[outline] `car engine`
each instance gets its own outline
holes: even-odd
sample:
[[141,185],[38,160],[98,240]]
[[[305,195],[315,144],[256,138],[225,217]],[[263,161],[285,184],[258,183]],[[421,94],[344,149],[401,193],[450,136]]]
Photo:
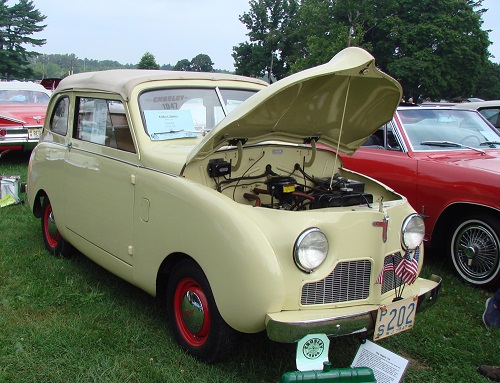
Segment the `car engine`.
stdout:
[[[274,172],[271,165],[267,165],[263,174],[230,178],[231,165],[221,159],[211,160],[208,166],[209,177],[216,180],[216,189],[220,192],[233,187],[233,196],[236,189],[244,187],[251,190],[243,193],[245,199],[252,202],[257,207],[263,207],[284,210],[309,210],[333,207],[344,207],[362,205],[368,205],[373,203],[373,195],[365,192],[365,186],[364,182],[348,179],[336,173],[333,177],[315,177],[306,173],[299,164],[295,164],[293,175],[281,175]],[[219,180],[221,176],[224,180]]]

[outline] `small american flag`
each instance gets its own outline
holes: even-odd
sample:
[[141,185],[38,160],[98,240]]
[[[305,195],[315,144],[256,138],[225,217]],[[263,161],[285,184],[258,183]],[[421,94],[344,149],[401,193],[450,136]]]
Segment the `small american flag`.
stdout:
[[398,264],[395,270],[395,274],[408,284],[412,284],[416,279],[417,275],[419,258],[419,248],[417,247],[414,252],[413,260],[410,256],[411,250],[407,250],[404,257]]
[[375,284],[383,284],[384,282],[384,278],[385,272],[392,271],[394,270],[394,266],[393,259],[391,258],[389,258],[384,265],[384,266],[377,279],[375,282]]

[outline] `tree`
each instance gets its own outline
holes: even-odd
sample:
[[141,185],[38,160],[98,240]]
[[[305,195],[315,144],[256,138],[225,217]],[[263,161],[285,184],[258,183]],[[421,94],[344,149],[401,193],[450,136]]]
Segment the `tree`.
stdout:
[[476,84],[476,88],[473,94],[476,97],[488,100],[496,100],[500,99],[500,64],[489,61],[485,66],[483,71]]
[[432,98],[453,98],[459,96],[468,96],[473,93],[476,84],[487,62],[489,42],[487,32],[481,30],[481,15],[484,10],[480,9],[482,0],[437,0],[396,0],[389,8],[386,1],[378,0],[379,16],[373,20],[367,35],[373,47],[373,52],[379,67],[400,81],[407,97],[411,97],[415,100],[422,96],[428,96]]
[[32,35],[43,30],[47,26],[39,24],[47,18],[35,8],[32,0],[19,0],[19,2],[11,7],[6,6],[7,0],[0,0],[0,73],[7,78],[18,77],[26,77],[30,75],[29,58],[38,53],[26,50],[26,45],[34,47],[43,45],[46,43],[45,39],[37,39],[32,37]]
[[488,33],[481,29],[482,0],[302,0],[299,5],[296,0],[251,0],[249,12],[239,18],[247,27],[249,40],[233,48],[233,57],[235,61],[236,73],[258,77],[271,71],[278,79],[294,72],[327,62],[342,49],[349,46],[363,47],[374,55],[380,68],[400,81],[407,97],[453,98],[458,96],[467,97],[474,93],[476,86],[488,62]]
[[179,60],[172,70],[181,71],[186,71],[207,72],[213,72],[214,70],[213,66],[214,64],[209,56],[205,54],[199,54],[190,61],[186,59]]
[[190,71],[191,69],[191,62],[187,59],[181,59],[183,60],[179,60],[173,68],[173,70],[178,71]]
[[373,0],[303,0],[298,13],[299,35],[304,37],[301,43],[301,54],[292,65],[292,71],[294,72],[328,62],[333,56],[348,46],[359,46],[371,50],[371,44],[364,41],[365,30],[365,24],[372,18]]
[[155,56],[149,52],[146,52],[142,57],[140,61],[137,65],[138,70],[139,69],[160,69],[160,66],[156,62]]
[[198,54],[198,55],[194,57],[191,61],[191,69],[192,71],[203,72],[212,72],[213,70],[213,66],[214,64],[209,56],[205,54]]
[[279,79],[284,77],[290,73],[290,63],[294,61],[297,56],[299,47],[295,44],[299,41],[296,22],[299,5],[298,0],[250,0],[250,11],[240,16],[240,21],[247,26],[250,42],[242,43],[233,48],[233,57],[235,61],[236,73],[244,75],[263,76],[272,74]]

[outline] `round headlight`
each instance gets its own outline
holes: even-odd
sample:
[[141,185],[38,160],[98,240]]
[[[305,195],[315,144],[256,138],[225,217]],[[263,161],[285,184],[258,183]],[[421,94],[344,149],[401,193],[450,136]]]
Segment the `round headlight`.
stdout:
[[416,249],[422,242],[424,238],[425,232],[425,227],[423,218],[417,214],[412,214],[405,219],[402,226],[402,244],[405,250],[407,249],[412,250]]
[[306,272],[311,272],[323,263],[328,253],[328,242],[324,233],[319,228],[309,228],[301,233],[297,239],[294,246],[294,259],[297,266],[302,270]]

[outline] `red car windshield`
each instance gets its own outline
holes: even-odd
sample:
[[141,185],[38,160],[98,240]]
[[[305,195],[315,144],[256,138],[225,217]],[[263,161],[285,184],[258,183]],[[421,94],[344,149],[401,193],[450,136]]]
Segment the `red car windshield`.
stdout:
[[464,148],[468,147],[480,149],[484,149],[490,146],[495,147],[500,140],[500,136],[497,131],[488,124],[477,112],[473,111],[454,109],[431,109],[412,108],[397,111],[399,118],[402,123],[414,150],[449,150],[455,148]]

